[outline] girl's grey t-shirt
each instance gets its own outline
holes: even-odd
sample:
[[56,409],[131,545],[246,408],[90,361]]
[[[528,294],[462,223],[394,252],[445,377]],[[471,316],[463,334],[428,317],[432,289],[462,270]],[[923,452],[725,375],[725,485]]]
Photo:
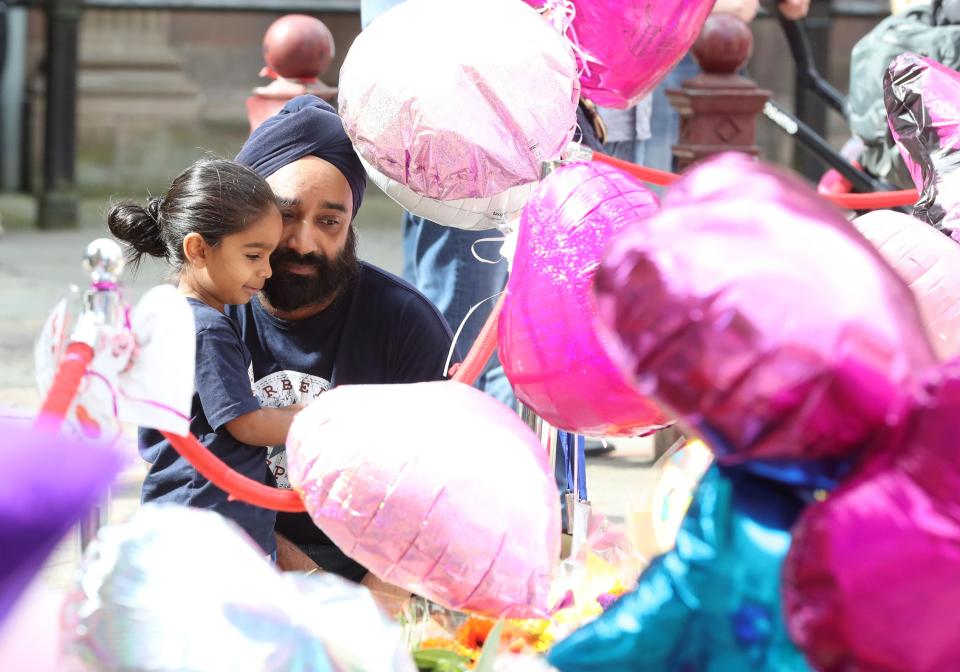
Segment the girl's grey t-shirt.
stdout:
[[[242,340],[240,329],[234,320],[199,300],[187,297],[194,314],[196,330],[195,391],[191,408],[191,432],[217,457],[239,473],[260,483],[276,485],[267,465],[267,448],[247,445],[234,438],[225,427],[228,422],[261,408],[250,382],[251,357]],[[275,512],[237,501],[229,501],[226,493],[202,476],[156,430],[140,428],[137,443],[142,457],[151,464],[142,489],[141,502],[170,502],[212,510],[234,521],[269,555],[276,551]]]

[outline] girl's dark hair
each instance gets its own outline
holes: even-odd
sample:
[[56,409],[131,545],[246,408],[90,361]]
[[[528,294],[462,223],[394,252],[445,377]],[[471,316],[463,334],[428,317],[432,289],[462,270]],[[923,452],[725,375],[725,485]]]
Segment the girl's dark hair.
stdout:
[[199,233],[210,246],[217,246],[224,237],[244,230],[248,224],[258,219],[276,205],[275,196],[266,181],[248,168],[232,161],[215,158],[204,158],[194,163],[180,174],[163,197],[151,198],[145,207],[132,202],[121,202],[111,208],[107,217],[108,227],[114,236],[128,245],[128,258],[135,267],[144,255],[166,258],[178,271],[184,265],[183,240],[189,233]]

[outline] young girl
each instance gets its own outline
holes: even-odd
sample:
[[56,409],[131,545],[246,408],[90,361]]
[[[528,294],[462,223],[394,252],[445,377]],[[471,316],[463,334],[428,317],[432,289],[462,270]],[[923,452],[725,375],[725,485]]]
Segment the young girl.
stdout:
[[[247,374],[252,362],[236,323],[224,314],[224,304],[246,304],[262,287],[271,274],[269,258],[281,239],[282,219],[270,187],[259,175],[234,162],[217,159],[202,159],[180,174],[163,197],[151,199],[146,208],[130,202],[113,206],[108,215],[108,226],[113,235],[128,244],[128,255],[136,266],[144,254],[164,258],[172,265],[178,286],[193,309],[196,328],[195,392],[191,410],[191,431],[206,447],[239,473],[264,484],[275,485],[267,466],[265,446],[284,443],[291,420],[300,407],[260,408]],[[156,430],[139,429],[139,452],[151,465],[142,490],[142,502],[172,502],[214,510],[238,523],[269,555],[275,554],[275,512],[228,499],[227,494],[202,477]]]

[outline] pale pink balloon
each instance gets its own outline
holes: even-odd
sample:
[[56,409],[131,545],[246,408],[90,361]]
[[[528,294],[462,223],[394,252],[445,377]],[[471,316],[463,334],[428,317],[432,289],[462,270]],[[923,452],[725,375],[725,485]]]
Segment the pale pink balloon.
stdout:
[[524,0],[531,6],[550,10],[553,21],[561,21],[573,11],[574,17],[567,35],[579,48],[585,59],[580,79],[584,96],[599,105],[622,109],[633,106],[659,83],[692,46],[716,0],[555,0]]
[[344,386],[323,394],[295,418],[287,443],[290,482],[301,494],[313,521],[347,554],[382,579],[449,607],[494,616],[531,617],[547,613],[550,578],[558,558],[560,538],[559,496],[547,455],[535,436],[512,410],[474,388],[450,381],[413,384]]
[[62,593],[46,586],[42,580],[37,580],[24,591],[7,616],[0,624],[0,670],[12,672],[69,672],[79,669],[64,655],[60,627],[64,598]]
[[629,436],[645,433],[666,423],[664,414],[635,388],[612,358],[608,339],[597,328],[597,312],[593,295],[593,279],[607,245],[616,234],[657,212],[657,197],[633,178],[606,164],[592,162],[561,165],[540,184],[522,213],[520,229],[498,333],[500,359],[518,398],[553,426],[569,431],[598,436]]
[[512,188],[539,180],[542,161],[558,158],[573,136],[580,87],[573,52],[560,34],[534,11],[517,0],[406,0],[380,16],[354,40],[342,67],[339,82],[339,109],[345,128],[360,156],[377,172],[430,199],[445,201],[494,197]]
[[906,214],[881,210],[864,215],[852,221],[858,230],[874,245],[889,264],[893,267],[914,293],[931,340],[941,359],[947,359],[960,355],[960,245],[942,232]]

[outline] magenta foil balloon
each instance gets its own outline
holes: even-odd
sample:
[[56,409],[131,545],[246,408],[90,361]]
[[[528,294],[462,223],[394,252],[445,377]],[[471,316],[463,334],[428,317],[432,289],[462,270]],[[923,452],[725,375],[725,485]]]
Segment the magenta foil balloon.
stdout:
[[598,163],[562,164],[542,182],[522,213],[518,242],[499,324],[499,351],[504,370],[519,399],[556,428],[596,436],[632,436],[664,424],[666,418],[653,403],[635,390],[609,355],[604,339],[598,333],[596,307],[592,292],[594,276],[603,252],[613,236],[633,223],[653,215],[657,209],[657,198],[637,181],[614,168]]
[[412,384],[344,386],[325,393],[296,417],[287,442],[291,485],[300,492],[313,520],[344,552],[386,582],[398,585],[450,608],[473,611],[492,616],[541,616],[547,614],[551,574],[559,558],[560,533],[559,494],[544,448],[515,412],[478,390],[454,381]]
[[517,0],[407,0],[381,15],[355,39],[342,66],[339,82],[339,109],[345,128],[358,153],[376,173],[396,181],[421,196],[442,201],[490,198],[539,179],[542,161],[557,159],[573,136],[580,90],[574,55],[562,37],[534,11]]
[[791,637],[806,653],[813,666],[821,670],[883,670],[887,672],[935,672],[960,669],[960,638],[957,634],[956,615],[960,597],[960,436],[960,370],[954,365],[946,381],[928,390],[922,405],[908,424],[910,434],[892,437],[890,451],[878,458],[888,464],[875,465],[802,514],[794,533],[794,541],[784,567],[784,600]]
[[853,223],[864,236],[873,243],[882,255],[913,291],[930,338],[940,358],[946,360],[960,355],[960,245],[916,218],[894,211],[878,210],[855,219]]
[[550,20],[566,31],[566,35],[581,53],[581,84],[584,97],[602,106],[623,109],[633,106],[659,83],[692,46],[714,5],[713,0],[526,0],[529,5],[549,11]]
[[728,463],[757,458],[847,457],[880,428],[896,420],[907,386],[935,360],[909,289],[842,214],[794,176],[739,154],[725,154],[700,164],[669,190],[659,214],[636,224],[614,241],[596,277],[601,319],[623,343],[627,366],[641,392],[652,396],[703,437]]
[[920,194],[913,215],[960,240],[960,133],[960,73],[926,57],[905,53],[892,62],[884,79],[884,96],[890,129]]

